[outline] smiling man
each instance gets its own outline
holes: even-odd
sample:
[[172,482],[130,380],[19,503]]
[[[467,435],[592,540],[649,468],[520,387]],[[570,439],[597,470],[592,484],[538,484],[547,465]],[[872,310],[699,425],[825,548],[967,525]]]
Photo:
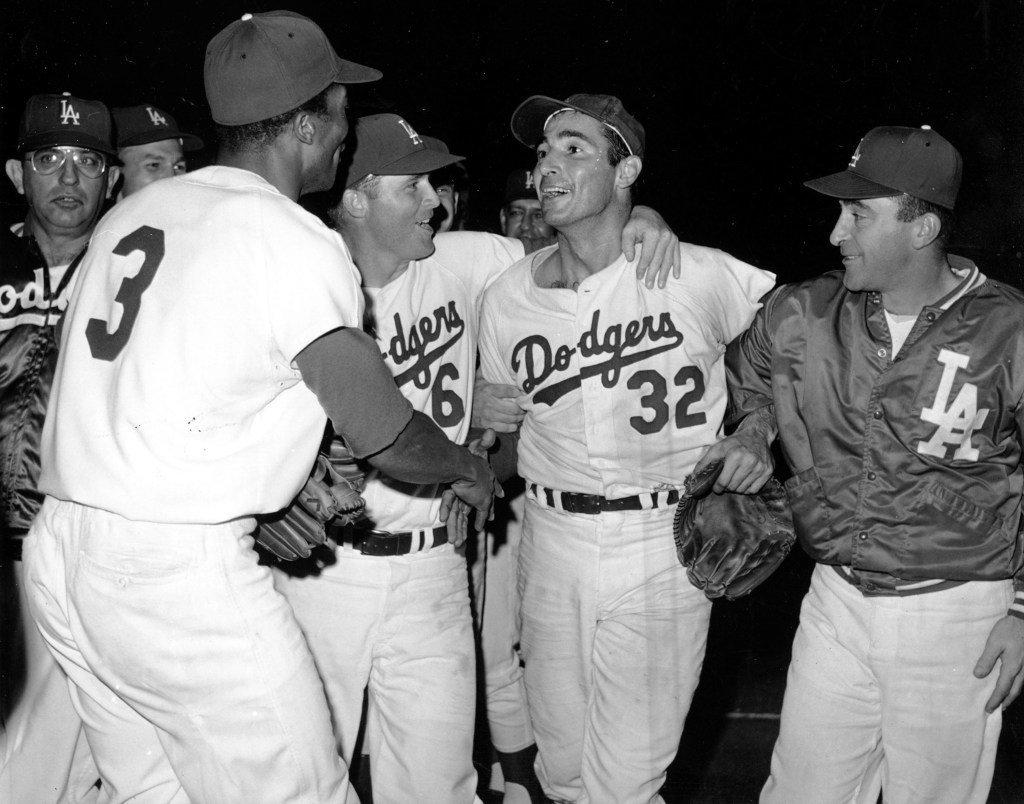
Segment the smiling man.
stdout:
[[[119,176],[111,141],[111,116],[103,103],[65,95],[35,95],[28,100],[20,124],[16,157],[6,161],[7,175],[29,206],[24,222],[0,233],[0,393],[0,483],[3,530],[0,561],[12,567],[18,594],[20,622],[2,623],[10,649],[4,652],[5,678],[17,677],[23,665],[25,684],[0,736],[0,799],[11,801],[77,801],[88,796],[98,776],[82,734],[81,720],[72,707],[65,676],[51,656],[29,615],[21,545],[44,496],[38,489],[40,462],[38,446],[57,357],[56,327],[68,303],[78,267],[103,206]],[[25,651],[14,649],[18,632]]]
[[718,438],[726,403],[724,346],[751,322],[761,296],[773,286],[772,276],[716,250],[685,244],[678,247],[680,274],[657,291],[635,281],[632,261],[623,254],[619,238],[632,206],[632,190],[644,166],[645,130],[616,97],[576,94],[564,101],[535,95],[519,106],[511,119],[514,136],[537,152],[533,179],[539,190],[545,222],[557,230],[557,244],[532,253],[497,280],[486,292],[481,317],[481,365],[487,381],[518,387],[526,414],[520,430],[517,465],[526,483],[526,511],[519,557],[523,654],[529,709],[539,753],[537,766],[546,794],[557,801],[656,802],[678,745],[703,658],[711,603],[689,580],[676,555],[671,526],[679,488],[704,451]]
[[[364,518],[351,526],[329,526],[330,554],[319,569],[278,567],[275,580],[294,608],[320,669],[331,704],[339,752],[350,762],[359,730],[364,687],[369,701],[364,749],[371,757],[374,800],[383,804],[425,801],[468,804],[474,800],[477,781],[472,759],[475,706],[475,652],[466,563],[440,519],[443,485],[398,483],[384,471],[369,471],[366,477]],[[477,321],[484,288],[525,254],[524,242],[487,233],[458,231],[434,236],[430,219],[440,203],[429,176],[461,162],[438,140],[422,135],[397,114],[379,114],[360,118],[353,129],[355,144],[340,201],[330,212],[361,274],[366,301],[366,329],[373,335],[399,389],[416,410],[431,418],[455,444],[469,438],[474,395]],[[620,240],[628,247],[648,236],[651,244],[672,236],[656,216],[625,227]],[[665,255],[650,267],[667,273],[673,259]],[[345,616],[346,629],[337,628],[338,616]]]
[[[973,262],[946,252],[962,173],[960,153],[931,128],[878,127],[865,134],[845,170],[805,184],[839,201],[839,214],[829,240],[840,252],[843,270],[781,288],[767,298],[749,331],[730,346],[727,362],[741,429],[714,449],[729,457],[751,454],[770,461],[768,447],[776,428],[792,476],[787,485],[798,535],[806,552],[817,562],[795,636],[778,740],[761,802],[779,804],[876,800],[880,784],[886,803],[983,804],[989,794],[1003,709],[1018,696],[1024,676],[1024,588],[1020,531],[1024,444],[1024,295],[984,276]],[[747,471],[730,469],[725,485],[746,482]]]
[[[465,558],[450,540],[440,512],[444,485],[434,482],[402,483],[385,473],[366,466],[364,516],[352,526],[328,526],[330,553],[320,568],[279,566],[275,572],[277,586],[289,600],[315,657],[330,701],[338,752],[350,764],[360,729],[364,688],[369,701],[364,752],[370,755],[374,800],[383,804],[420,801],[471,804],[477,787],[472,752],[475,710],[474,641]],[[436,253],[431,218],[440,201],[427,175],[463,160],[419,134],[404,118],[391,113],[359,118],[353,130],[354,148],[340,201],[331,214],[361,274],[366,303],[365,329],[372,334],[399,389],[416,410],[431,418],[455,445],[468,440],[474,378],[476,317],[479,297],[494,273],[522,256],[522,244],[487,234],[458,232],[439,237]]]

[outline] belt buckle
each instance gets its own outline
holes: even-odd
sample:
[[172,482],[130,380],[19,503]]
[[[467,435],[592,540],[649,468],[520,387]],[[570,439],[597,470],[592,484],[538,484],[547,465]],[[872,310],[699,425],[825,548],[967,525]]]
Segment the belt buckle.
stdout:
[[571,513],[587,515],[599,515],[602,511],[602,506],[603,498],[593,495],[575,493],[566,500],[566,493],[562,493],[562,505],[563,509]]
[[[375,529],[358,527],[353,529],[359,534],[358,550],[362,555],[385,556],[397,554],[399,540],[397,536],[389,532]],[[375,549],[371,553],[367,548],[371,541]]]

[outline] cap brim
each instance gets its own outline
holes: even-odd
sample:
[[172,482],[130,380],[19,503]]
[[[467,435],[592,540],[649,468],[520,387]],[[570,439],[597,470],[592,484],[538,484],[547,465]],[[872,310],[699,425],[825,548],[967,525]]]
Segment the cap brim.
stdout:
[[117,159],[117,151],[94,137],[87,134],[71,132],[64,130],[57,132],[46,132],[27,137],[18,144],[18,151],[22,153],[37,150],[44,147],[59,146],[79,147],[99,152]]
[[413,152],[385,166],[377,166],[374,170],[346,179],[346,187],[350,188],[370,174],[377,175],[415,175],[426,174],[463,160],[463,156],[446,153],[429,148]]
[[828,196],[841,199],[854,200],[889,197],[902,194],[899,190],[877,183],[849,170],[848,170],[804,182],[804,186]]
[[517,140],[528,147],[533,148],[540,142],[543,136],[544,125],[550,115],[561,109],[578,108],[561,100],[545,96],[531,96],[521,103],[513,113],[511,121],[511,129]]
[[368,83],[376,81],[382,78],[382,72],[373,68],[339,58],[335,65],[335,73],[334,82],[346,84]]
[[502,203],[503,206],[518,200],[538,200],[537,192],[525,190],[506,195]]
[[155,130],[137,135],[118,143],[117,148],[132,147],[165,140],[177,139],[181,141],[183,150],[188,151],[198,150],[204,147],[204,141],[197,136],[181,132],[168,130]]

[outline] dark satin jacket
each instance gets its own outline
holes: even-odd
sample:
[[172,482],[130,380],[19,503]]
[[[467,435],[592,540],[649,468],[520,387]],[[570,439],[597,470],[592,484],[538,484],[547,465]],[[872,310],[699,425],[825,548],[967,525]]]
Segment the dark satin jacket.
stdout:
[[[794,475],[786,484],[803,548],[819,563],[846,566],[882,581],[997,580],[1016,576],[1022,568],[1021,503],[1024,473],[1021,463],[1024,434],[1024,293],[988,279],[945,308],[924,307],[895,360],[880,295],[846,291],[839,271],[809,281],[780,287],[768,296],[750,329],[728,348],[727,366],[736,420],[774,401],[781,445]],[[971,262],[950,256],[954,268],[975,268]]]
[[40,467],[40,437],[57,358],[56,324],[67,301],[67,285],[76,263],[69,267],[60,286],[52,287],[44,258],[32,236],[18,237],[4,227],[0,227],[0,501],[4,534],[27,531],[44,498],[37,490]]

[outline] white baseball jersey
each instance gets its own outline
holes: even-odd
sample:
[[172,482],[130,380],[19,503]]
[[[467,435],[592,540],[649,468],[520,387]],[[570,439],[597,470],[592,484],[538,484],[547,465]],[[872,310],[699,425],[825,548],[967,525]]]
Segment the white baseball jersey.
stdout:
[[[425,260],[411,262],[407,270],[382,288],[364,289],[372,303],[377,341],[401,391],[415,409],[431,417],[454,443],[464,443],[469,433],[474,386],[478,316],[484,290],[494,279],[524,255],[522,241],[484,233],[452,232],[436,236],[436,252]],[[440,491],[437,485],[413,486],[370,472],[363,495],[367,513],[377,529],[395,532],[439,526]]]
[[635,279],[635,264],[622,256],[610,266],[582,281],[577,292],[537,288],[534,271],[558,246],[532,253],[497,280],[485,294],[481,320],[480,351],[482,369],[487,381],[515,385],[524,391],[519,401],[526,411],[519,447],[519,472],[528,480],[553,489],[599,494],[612,498],[679,486],[708,446],[718,439],[727,399],[722,357],[727,343],[748,326],[759,306],[758,299],[773,286],[774,276],[714,249],[685,244],[680,245],[681,279],[670,279],[666,289],[649,289]]
[[361,323],[362,301],[358,275],[339,236],[256,174],[235,168],[211,167],[162,182],[118,204],[97,226],[65,318],[61,352],[42,440],[43,470],[40,486],[47,494],[139,520],[170,523],[214,523],[284,507],[296,495],[313,462],[327,417],[312,391],[304,385],[292,359],[311,342],[329,330]]

